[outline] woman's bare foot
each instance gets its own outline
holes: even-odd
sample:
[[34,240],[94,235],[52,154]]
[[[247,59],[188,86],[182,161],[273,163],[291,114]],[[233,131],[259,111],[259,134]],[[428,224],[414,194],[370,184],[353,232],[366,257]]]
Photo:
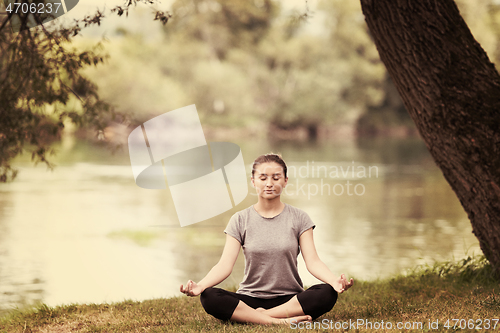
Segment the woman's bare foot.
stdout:
[[276,319],[275,323],[277,324],[281,324],[291,326],[289,325],[294,324],[302,322],[308,322],[312,321],[312,320],[311,316],[307,315],[301,315],[303,316],[298,316],[287,318]]

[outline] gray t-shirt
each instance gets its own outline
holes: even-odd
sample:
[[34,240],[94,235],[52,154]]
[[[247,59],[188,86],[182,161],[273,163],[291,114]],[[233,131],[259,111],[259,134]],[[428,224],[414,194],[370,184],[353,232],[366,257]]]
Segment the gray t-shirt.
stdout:
[[297,264],[297,257],[300,252],[299,245],[299,238],[302,233],[315,226],[307,213],[286,203],[283,211],[275,217],[269,218],[262,217],[253,206],[234,214],[231,218],[224,232],[239,241],[242,246],[245,257],[245,266],[244,277],[237,292],[238,293],[260,298],[272,298],[285,295],[296,294],[304,290],[303,285],[298,273]]

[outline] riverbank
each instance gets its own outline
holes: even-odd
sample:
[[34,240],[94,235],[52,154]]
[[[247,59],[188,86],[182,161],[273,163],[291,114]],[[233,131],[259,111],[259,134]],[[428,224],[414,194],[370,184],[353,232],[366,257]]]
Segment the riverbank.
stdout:
[[[419,268],[406,275],[378,281],[356,281],[355,286],[347,292],[341,295],[334,309],[308,326],[304,324],[292,326],[291,329],[303,329],[309,332],[340,329],[354,331],[363,331],[373,329],[384,331],[399,331],[403,329],[425,331],[439,331],[463,329],[489,329],[500,330],[499,314],[500,310],[500,287],[498,281],[494,279],[489,263],[483,258],[469,258],[454,263],[443,263],[430,267]],[[290,331],[290,327],[272,327],[223,323],[211,317],[204,312],[198,298],[177,297],[168,299],[157,299],[140,302],[128,301],[110,304],[72,305],[49,307],[42,305],[30,310],[16,311],[0,319],[0,332],[221,332],[283,332]]]

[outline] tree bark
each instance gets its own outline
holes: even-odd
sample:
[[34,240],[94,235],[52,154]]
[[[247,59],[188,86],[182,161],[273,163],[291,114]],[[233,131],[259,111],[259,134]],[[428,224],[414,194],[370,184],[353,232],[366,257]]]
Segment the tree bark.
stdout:
[[472,35],[453,0],[361,0],[362,9],[368,26],[381,58],[393,80],[404,103],[419,132],[436,163],[458,197],[471,222],[473,231],[479,241],[481,249],[494,268],[496,274],[500,277],[500,76],[482,48]]

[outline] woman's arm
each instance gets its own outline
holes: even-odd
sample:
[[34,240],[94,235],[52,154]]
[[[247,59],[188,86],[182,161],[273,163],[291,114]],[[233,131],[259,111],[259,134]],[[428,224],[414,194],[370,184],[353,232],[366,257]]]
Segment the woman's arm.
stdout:
[[315,246],[313,238],[313,228],[310,228],[301,235],[299,239],[299,243],[306,266],[309,272],[318,279],[329,284],[339,293],[341,293],[352,286],[354,282],[352,278],[348,282],[343,273],[340,277],[335,276],[321,260],[318,255]]
[[202,293],[207,288],[218,284],[226,279],[231,273],[240,250],[241,244],[233,237],[229,235],[226,235],[226,243],[223,252],[219,261],[198,284],[190,280],[187,283],[185,288],[182,284],[179,290],[189,296],[196,296]]

